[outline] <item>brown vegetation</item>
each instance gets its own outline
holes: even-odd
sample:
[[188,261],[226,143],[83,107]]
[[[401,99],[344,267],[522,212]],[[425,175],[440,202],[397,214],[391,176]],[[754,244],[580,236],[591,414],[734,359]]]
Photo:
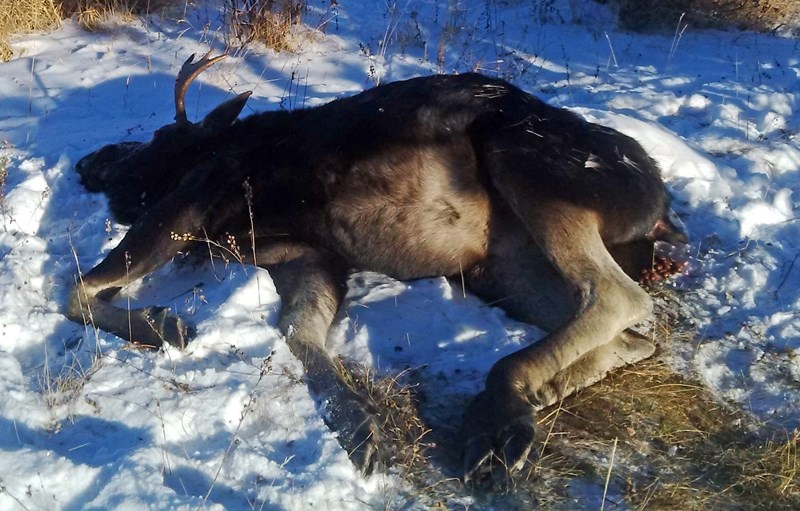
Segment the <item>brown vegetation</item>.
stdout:
[[[183,1],[170,0],[0,0],[0,60],[8,60],[13,55],[8,40],[11,35],[46,29],[58,25],[62,19],[75,18],[83,28],[92,31],[103,29],[109,20],[118,19],[128,21],[134,17],[154,13],[168,16],[176,7],[185,5]],[[227,28],[231,42],[239,46],[244,46],[254,41],[260,42],[277,51],[290,51],[294,49],[293,38],[294,28],[299,25],[306,10],[306,0],[225,0],[228,24]]]
[[12,54],[8,41],[10,35],[44,29],[58,24],[61,20],[58,9],[52,0],[0,0],[0,60],[8,60]]
[[156,13],[178,2],[175,0],[60,0],[60,9],[63,17],[67,18],[87,10],[104,11],[118,11],[123,10],[132,13],[146,14],[149,13]]
[[561,408],[544,421],[543,427],[551,431],[551,441],[539,464],[577,466],[587,454],[605,455],[617,444],[617,461],[611,472],[614,481],[631,504],[642,509],[800,509],[800,485],[797,456],[800,433],[758,431],[750,418],[718,402],[703,386],[680,377],[660,362],[646,362],[620,372],[564,402]]
[[153,13],[165,13],[168,8],[178,4],[177,0],[61,0],[60,10],[63,18],[75,18],[84,29],[91,31],[101,30],[110,20],[120,19],[124,22],[130,21],[137,16]]
[[226,5],[229,15],[229,28],[235,43],[240,46],[244,46],[253,41],[257,41],[276,51],[292,51],[296,49],[293,43],[293,29],[299,25],[307,9],[306,0],[226,0]]
[[619,18],[622,27],[631,30],[673,30],[679,25],[689,24],[691,26],[705,28],[723,28],[732,27],[762,31],[787,30],[796,29],[800,20],[800,3],[792,0],[755,0],[751,1],[733,0],[611,0],[619,9]]

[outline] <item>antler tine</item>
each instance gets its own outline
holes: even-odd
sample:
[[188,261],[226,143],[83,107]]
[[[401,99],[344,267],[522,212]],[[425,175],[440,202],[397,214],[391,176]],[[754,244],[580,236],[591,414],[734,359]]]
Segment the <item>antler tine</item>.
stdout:
[[185,124],[189,122],[186,114],[184,101],[186,92],[192,81],[204,70],[228,55],[223,54],[216,57],[210,58],[211,50],[199,60],[194,62],[195,53],[193,54],[185,61],[180,70],[176,79],[174,92],[176,113],[175,119],[178,124]]

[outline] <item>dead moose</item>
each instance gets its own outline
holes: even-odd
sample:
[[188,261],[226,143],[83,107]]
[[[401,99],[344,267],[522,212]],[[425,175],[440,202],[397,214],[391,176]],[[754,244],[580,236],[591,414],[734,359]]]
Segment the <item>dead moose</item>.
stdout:
[[186,120],[184,94],[195,76],[222,57],[190,57],[179,72],[175,88],[176,122],[158,129],[150,142],[108,145],[82,158],[76,167],[87,190],[105,193],[115,219],[132,226],[118,246],[80,280],[69,296],[67,315],[140,345],[159,347],[165,342],[183,348],[194,330],[164,306],[124,310],[108,302],[126,283],[150,273],[189,247],[194,236],[215,239],[232,234],[249,262],[269,270],[282,301],[279,326],[291,351],[303,362],[309,387],[319,401],[326,421],[359,469],[370,473],[381,449],[376,420],[357,393],[347,386],[325,348],[326,336],[344,296],[347,276],[354,269],[382,272],[399,279],[459,275],[473,293],[505,309],[510,316],[540,326],[550,333],[543,339],[498,361],[489,372],[484,389],[467,408],[462,427],[464,481],[511,473],[523,466],[533,443],[536,411],[604,377],[610,370],[651,356],[654,344],[629,328],[651,313],[651,300],[634,279],[651,266],[655,241],[681,242],[683,236],[667,218],[668,198],[656,164],[633,139],[546,104],[505,81],[474,74],[423,77],[387,84],[315,108],[260,113],[236,120],[251,93],[245,92],[219,105],[198,124]]

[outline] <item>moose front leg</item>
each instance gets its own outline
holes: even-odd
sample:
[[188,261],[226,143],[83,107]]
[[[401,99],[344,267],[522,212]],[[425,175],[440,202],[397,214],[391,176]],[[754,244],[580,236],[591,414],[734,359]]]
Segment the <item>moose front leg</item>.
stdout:
[[131,228],[118,246],[111,251],[104,260],[86,274],[79,277],[68,298],[66,314],[69,319],[82,323],[91,323],[94,327],[113,334],[135,344],[152,348],[160,348],[165,342],[182,349],[193,334],[193,329],[185,324],[166,307],[156,306],[127,310],[112,305],[110,301],[120,289],[151,272],[170,260],[186,245],[185,241],[173,239],[170,233],[170,226],[177,232],[190,232],[189,227],[194,224],[190,213],[165,216],[151,214]]
[[[160,348],[165,342],[181,349],[185,347],[186,343],[194,336],[194,328],[186,324],[167,307],[154,306],[128,310],[113,306],[108,301],[126,282],[112,282],[112,287],[97,286],[95,280],[88,274],[73,289],[68,297],[67,317],[73,321],[91,324],[98,329],[108,332],[139,346],[155,349]],[[109,283],[101,281],[104,285]]]
[[224,199],[224,188],[207,186],[208,178],[218,166],[212,161],[195,168],[191,182],[170,194],[140,217],[117,246],[96,266],[78,279],[68,298],[66,316],[73,321],[92,324],[98,328],[140,345],[159,349],[165,342],[180,348],[193,336],[193,330],[167,308],[158,306],[127,310],[113,306],[110,301],[120,289],[155,270],[172,259],[190,243],[185,234],[197,235],[205,224],[208,210]]
[[330,326],[344,296],[348,267],[336,256],[299,244],[285,248],[287,262],[267,266],[282,302],[279,324],[291,351],[302,363],[305,371],[305,378],[312,393],[320,403],[324,420],[331,430],[337,433],[339,441],[356,467],[365,474],[371,473],[379,459],[379,428],[374,414],[370,412],[366,401],[346,384],[340,369],[326,350],[325,344]]

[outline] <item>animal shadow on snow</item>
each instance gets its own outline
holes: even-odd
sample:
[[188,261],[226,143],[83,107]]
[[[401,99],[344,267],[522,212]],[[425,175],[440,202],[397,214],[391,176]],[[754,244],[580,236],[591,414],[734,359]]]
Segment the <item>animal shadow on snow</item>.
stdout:
[[71,502],[64,503],[63,510],[81,509],[89,501],[116,475],[128,456],[142,447],[150,445],[153,441],[148,431],[141,428],[129,427],[118,421],[110,421],[102,418],[86,416],[77,416],[69,426],[65,425],[56,432],[33,429],[20,422],[0,417],[0,450],[7,451],[27,450],[52,451],[57,456],[65,458],[75,465],[85,465],[98,470],[93,480],[82,493],[75,496]]

